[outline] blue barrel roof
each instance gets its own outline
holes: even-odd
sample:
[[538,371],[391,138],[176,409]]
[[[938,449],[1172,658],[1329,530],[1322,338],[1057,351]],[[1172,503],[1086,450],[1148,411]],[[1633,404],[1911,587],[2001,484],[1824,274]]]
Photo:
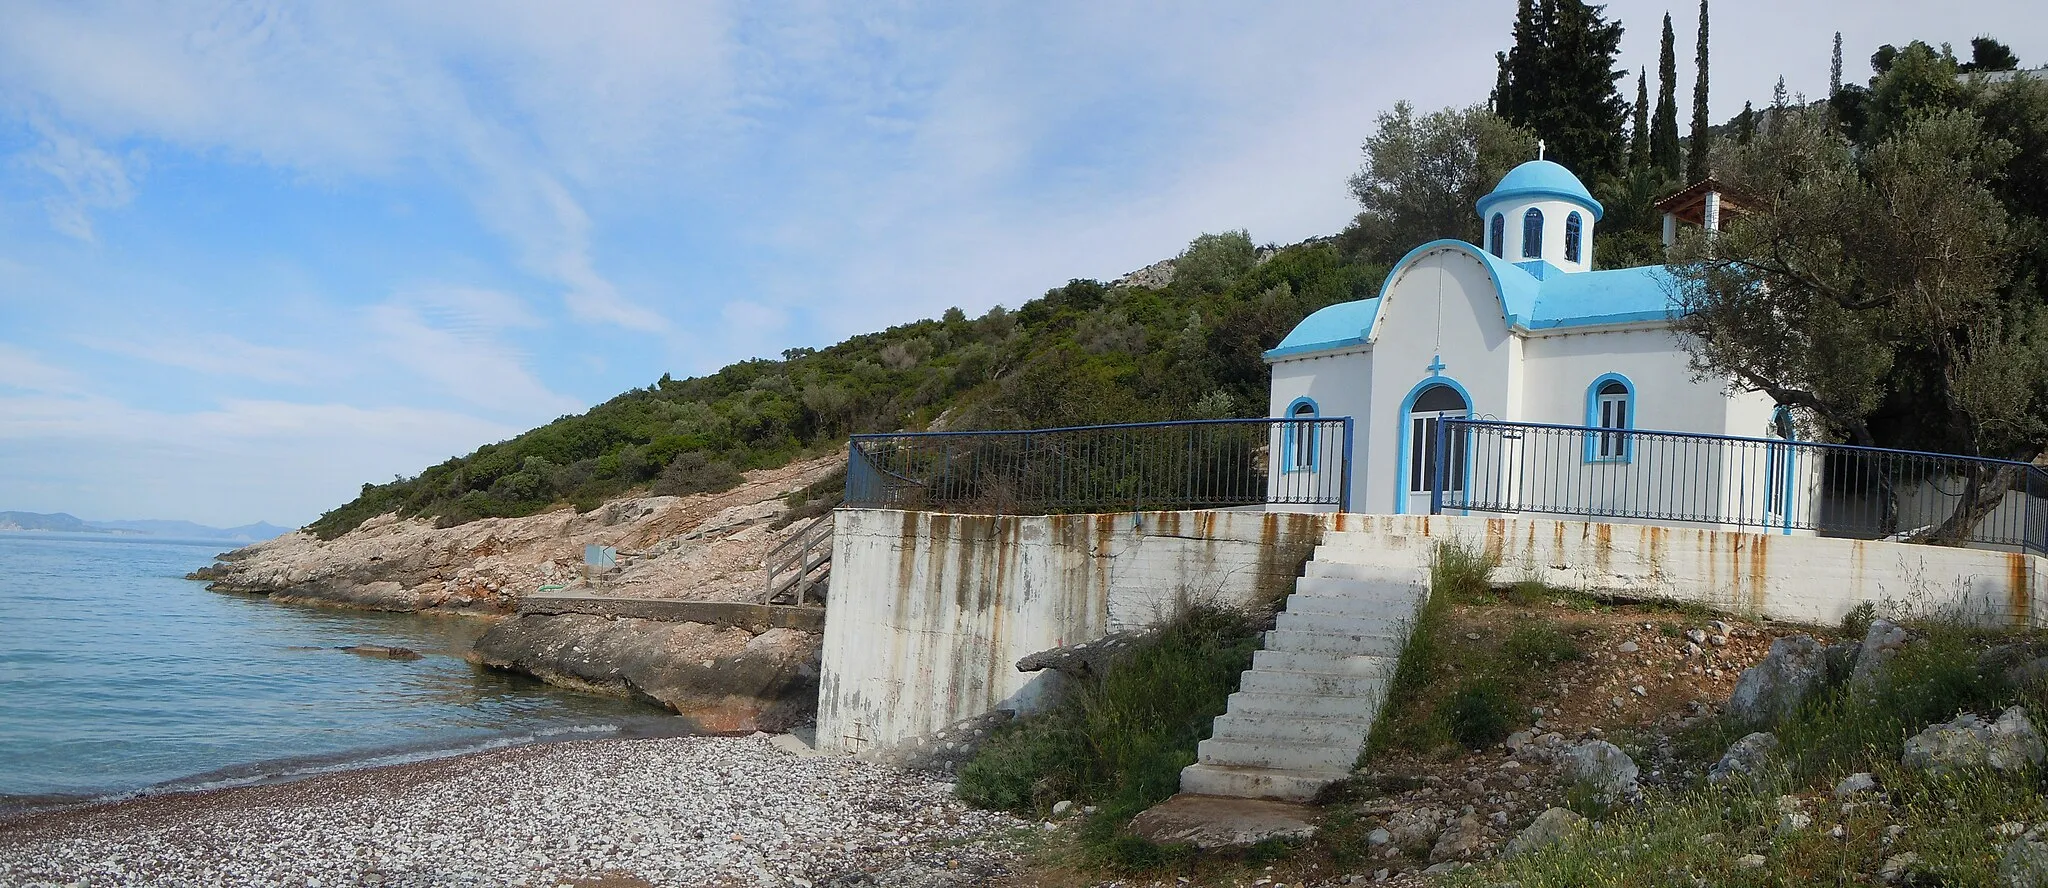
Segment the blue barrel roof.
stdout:
[[1503,177],[1495,189],[1477,202],[1477,207],[1483,216],[1486,207],[1499,201],[1518,198],[1550,198],[1571,201],[1587,206],[1597,221],[1604,215],[1604,209],[1578,178],[1564,166],[1548,160],[1534,160],[1520,164]]

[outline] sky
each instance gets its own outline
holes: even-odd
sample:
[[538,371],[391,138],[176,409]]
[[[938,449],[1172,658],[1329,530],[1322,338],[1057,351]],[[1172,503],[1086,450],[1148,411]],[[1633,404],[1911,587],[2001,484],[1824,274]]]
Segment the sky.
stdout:
[[[346,3],[0,1],[0,510],[67,511],[85,518],[304,523],[358,492],[673,374],[679,378],[960,308],[1017,305],[1073,278],[1108,279],[1178,253],[1196,234],[1244,228],[1260,243],[1336,233],[1356,210],[1345,186],[1376,115],[1404,98],[1425,110],[1484,101],[1508,41],[1515,0],[1396,2],[717,3],[350,0]],[[1717,122],[1768,98],[1780,74],[1795,93],[1824,94],[1832,33],[1844,33],[1849,79],[1861,81],[1877,44],[2001,37],[2031,66],[2048,60],[2048,20],[2029,2],[1718,2],[1713,7],[1710,105]],[[1689,117],[1696,6],[1615,0],[1607,13],[1625,25],[1622,65],[1655,72],[1659,18],[1672,12],[1679,42],[1681,121]]]

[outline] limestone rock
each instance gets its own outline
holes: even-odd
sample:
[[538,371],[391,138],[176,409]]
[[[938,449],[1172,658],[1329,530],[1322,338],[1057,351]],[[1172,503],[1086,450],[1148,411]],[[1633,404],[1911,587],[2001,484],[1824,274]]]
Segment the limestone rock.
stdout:
[[1773,724],[1791,713],[1812,693],[1824,684],[1827,674],[1826,650],[1809,635],[1777,637],[1764,660],[1744,671],[1739,677],[1728,705],[1728,711],[1738,719],[1751,724]]
[[1773,733],[1757,732],[1743,737],[1729,747],[1721,758],[1708,772],[1707,779],[1710,783],[1722,783],[1735,778],[1754,776],[1776,750],[1780,741]]
[[1747,870],[1761,869],[1766,865],[1767,861],[1763,855],[1751,853],[1743,855],[1736,860],[1736,864],[1739,868]]
[[1880,868],[1879,875],[1880,880],[1888,884],[1900,883],[1913,875],[1921,858],[1915,852],[1905,852],[1885,858]]
[[814,717],[821,642],[816,634],[776,628],[756,636],[743,629],[577,614],[544,615],[524,614],[501,620],[477,640],[469,658],[481,665],[527,673],[555,685],[591,693],[656,702],[690,718],[707,731],[781,730]]
[[1485,825],[1477,813],[1468,813],[1459,818],[1441,834],[1432,847],[1429,858],[1432,863],[1456,862],[1474,859],[1483,849],[1486,837]]
[[1639,795],[1639,768],[1627,754],[1615,745],[1603,740],[1591,740],[1581,744],[1573,750],[1567,764],[1572,779],[1586,784],[1592,789],[1597,799],[1605,804],[1635,800]]
[[1912,634],[1904,628],[1884,619],[1873,620],[1859,647],[1849,678],[1851,687],[1861,691],[1872,691],[1881,684],[1884,668],[1902,650],[1914,640]]
[[2026,642],[1992,647],[1979,656],[1977,663],[1979,671],[1986,675],[2002,675],[2005,681],[2014,685],[2024,685],[2048,681],[2048,642]]
[[1975,768],[1987,768],[2003,772],[2013,772],[2042,764],[2048,757],[2048,749],[2021,705],[2008,708],[1995,722],[1988,722],[1974,714],[1966,713],[1949,722],[1932,726],[1906,742],[1901,760],[1904,766],[1934,773],[1956,773]]
[[1838,799],[1847,799],[1856,795],[1874,792],[1879,788],[1874,775],[1868,772],[1860,772],[1847,776],[1834,787],[1833,794]]
[[1585,818],[1565,808],[1552,807],[1537,816],[1530,824],[1508,842],[1502,853],[1503,859],[1533,852],[1561,842],[1582,825]]
[[1150,629],[1115,633],[1092,641],[1050,649],[1029,654],[1018,661],[1015,667],[1021,672],[1033,672],[1049,669],[1073,679],[1084,679],[1105,673],[1111,660],[1138,642],[1155,634],[1157,629]]
[[2002,884],[2016,888],[2048,888],[2048,845],[2032,834],[2014,840],[2001,847],[1998,872]]
[[401,660],[415,660],[422,659],[422,655],[410,648],[365,644],[359,644],[338,649],[363,657]]
[[1389,819],[1386,827],[1395,846],[1410,853],[1420,853],[1432,848],[1443,828],[1450,812],[1437,808],[1425,806],[1417,809],[1397,811]]

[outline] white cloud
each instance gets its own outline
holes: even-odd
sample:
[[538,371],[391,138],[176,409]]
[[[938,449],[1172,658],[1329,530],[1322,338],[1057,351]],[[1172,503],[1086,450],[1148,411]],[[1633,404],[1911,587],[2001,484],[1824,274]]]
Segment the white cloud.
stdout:
[[10,389],[35,393],[67,394],[81,391],[82,380],[73,372],[47,363],[24,348],[0,342],[0,390]]
[[90,214],[95,210],[118,208],[132,201],[134,188],[128,166],[123,160],[39,117],[32,117],[31,126],[41,138],[41,143],[17,155],[16,162],[52,178],[60,191],[43,199],[43,204],[52,226],[63,234],[88,242],[96,240]]
[[420,312],[404,304],[388,303],[370,308],[367,313],[375,341],[375,357],[404,369],[430,392],[436,392],[503,415],[542,419],[583,409],[587,405],[549,390],[527,367],[525,356],[478,327],[440,327],[428,321]]
[[140,335],[118,338],[101,335],[81,337],[80,343],[97,350],[136,358],[160,365],[188,370],[219,377],[247,379],[266,382],[303,384],[320,378],[333,376],[331,361],[304,350],[252,343],[232,335],[216,332],[181,332],[176,334]]

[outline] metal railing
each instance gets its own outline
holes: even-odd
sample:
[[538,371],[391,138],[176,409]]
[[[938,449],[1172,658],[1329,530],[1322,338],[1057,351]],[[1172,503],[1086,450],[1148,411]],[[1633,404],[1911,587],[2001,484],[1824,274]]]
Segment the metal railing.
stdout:
[[1814,533],[1840,537],[1920,539],[2048,552],[2048,501],[2048,472],[2028,463],[1943,454],[1785,440],[1477,420],[1446,420],[1439,424],[1433,450],[1426,459],[1433,511],[1529,512]]
[[1353,423],[1347,418],[1208,420],[1002,431],[973,431],[854,435],[851,441],[845,503],[850,506],[1008,514],[1028,514],[1222,508],[1275,505],[1345,509],[1349,506]]
[[778,598],[788,596],[788,604],[802,605],[811,590],[829,579],[833,549],[834,522],[832,513],[827,512],[810,520],[772,549],[763,559],[764,579],[761,604],[776,604]]

